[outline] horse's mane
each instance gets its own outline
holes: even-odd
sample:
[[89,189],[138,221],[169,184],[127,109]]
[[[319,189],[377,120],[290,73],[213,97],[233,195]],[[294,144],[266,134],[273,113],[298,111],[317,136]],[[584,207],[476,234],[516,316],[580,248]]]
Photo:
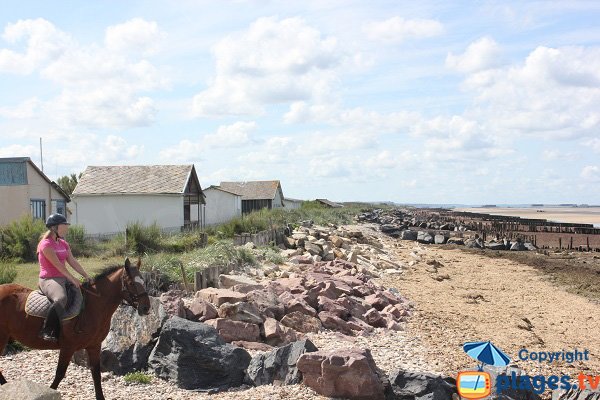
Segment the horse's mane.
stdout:
[[84,283],[83,286],[84,288],[88,288],[94,283],[98,281],[107,277],[107,276],[123,267],[121,266],[115,265],[117,266],[110,266],[105,268],[100,272],[94,276],[91,283],[89,282]]

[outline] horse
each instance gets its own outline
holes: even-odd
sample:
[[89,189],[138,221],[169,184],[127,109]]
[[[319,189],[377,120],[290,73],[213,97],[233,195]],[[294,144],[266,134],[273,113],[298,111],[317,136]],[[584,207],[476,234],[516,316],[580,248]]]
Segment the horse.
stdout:
[[[56,389],[63,378],[73,355],[77,350],[86,349],[97,400],[104,400],[101,384],[100,358],[101,344],[109,332],[112,315],[123,301],[136,308],[139,315],[147,315],[150,310],[150,300],[139,272],[140,261],[133,267],[127,258],[124,265],[107,268],[91,281],[82,285],[85,307],[75,319],[63,321],[58,342],[46,341],[37,336],[43,324],[43,318],[28,316],[24,309],[27,297],[32,290],[17,284],[0,284],[0,355],[10,340],[16,340],[28,347],[38,349],[60,349],[58,363],[53,381],[50,387]],[[7,381],[0,370],[0,386]]]

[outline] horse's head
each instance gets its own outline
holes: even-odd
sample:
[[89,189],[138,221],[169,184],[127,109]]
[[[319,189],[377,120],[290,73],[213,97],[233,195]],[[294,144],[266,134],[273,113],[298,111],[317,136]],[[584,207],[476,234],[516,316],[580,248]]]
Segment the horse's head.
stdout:
[[129,304],[137,309],[139,315],[147,315],[150,310],[150,300],[146,290],[144,281],[140,274],[140,268],[141,262],[138,258],[137,266],[132,266],[128,258],[126,258],[124,266],[124,272],[122,276],[122,295],[124,300]]

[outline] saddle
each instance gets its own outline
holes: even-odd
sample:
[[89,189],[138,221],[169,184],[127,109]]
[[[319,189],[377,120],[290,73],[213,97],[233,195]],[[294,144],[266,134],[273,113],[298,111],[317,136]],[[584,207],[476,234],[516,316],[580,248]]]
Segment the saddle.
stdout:
[[[27,298],[25,306],[25,311],[27,315],[35,317],[46,318],[52,303],[45,294],[42,293],[41,290],[37,289],[30,293]],[[69,283],[66,284],[67,296],[67,303],[64,314],[63,321],[72,319],[78,315],[82,311],[84,303],[83,295],[80,289]]]

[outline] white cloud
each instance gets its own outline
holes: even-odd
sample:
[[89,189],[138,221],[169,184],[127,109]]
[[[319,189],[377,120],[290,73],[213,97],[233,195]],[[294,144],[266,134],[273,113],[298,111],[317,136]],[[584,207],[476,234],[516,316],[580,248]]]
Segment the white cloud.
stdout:
[[216,148],[223,148],[240,147],[250,143],[249,133],[257,128],[257,124],[254,122],[246,122],[240,121],[233,124],[219,127],[216,133],[205,135],[203,139],[203,142],[206,146]]
[[209,115],[237,115],[250,114],[257,115],[263,113],[265,105],[300,101],[321,100],[330,96],[331,88],[336,78],[334,70],[340,63],[342,59],[336,39],[331,37],[322,37],[319,31],[309,26],[301,18],[290,18],[281,20],[271,17],[257,19],[246,31],[230,35],[218,42],[213,49],[216,60],[216,77],[210,81],[208,88],[195,96],[193,100],[193,112],[196,116]]
[[409,38],[424,38],[436,36],[442,34],[444,30],[443,26],[439,21],[430,19],[404,19],[398,16],[395,16],[384,21],[372,22],[368,23],[364,26],[363,30],[371,40],[395,43],[401,42]]
[[159,157],[164,160],[173,160],[172,162],[192,161],[201,159],[202,153],[212,148],[232,148],[245,146],[252,142],[250,133],[257,128],[257,124],[254,122],[239,121],[233,124],[220,126],[215,133],[208,134],[204,135],[197,140],[182,140],[177,145],[171,146],[163,150],[159,153]]
[[72,41],[69,35],[59,30],[50,22],[41,18],[36,19],[20,20],[15,23],[9,24],[5,27],[2,37],[9,44],[16,45],[20,42],[26,40],[26,43],[22,52],[12,50],[4,48],[0,48],[0,72],[6,72],[18,74],[29,74],[47,62],[55,59],[61,56],[68,48],[72,46]]
[[600,167],[596,166],[588,165],[590,166],[585,166],[582,170],[580,175],[583,179],[594,182],[599,182],[600,180]]
[[34,154],[39,156],[39,147],[31,145],[24,145],[12,144],[14,145],[9,145],[5,147],[0,147],[0,157],[28,157],[33,158]]
[[586,147],[590,149],[594,152],[596,153],[600,153],[600,138],[593,138],[591,139],[583,142],[583,143]]
[[156,22],[147,21],[140,18],[134,18],[124,23],[108,27],[105,34],[105,46],[110,51],[122,53],[138,52],[144,55],[148,55],[154,53],[165,35],[160,31]]
[[465,89],[475,94],[474,103],[469,111],[471,117],[486,122],[486,126],[505,136],[524,135],[558,139],[567,139],[595,135],[600,127],[600,111],[597,106],[600,102],[600,48],[566,47],[557,49],[544,47],[538,47],[528,55],[523,64],[510,66],[499,69],[481,72],[468,76],[465,82]]
[[446,66],[461,72],[468,73],[472,73],[498,67],[504,63],[500,46],[492,39],[488,37],[483,37],[469,45],[463,54],[457,55],[449,53],[446,58]]
[[[10,42],[23,37],[29,38],[26,50],[22,54],[6,49],[0,49],[0,71],[19,73],[39,72],[41,77],[58,85],[61,94],[54,98],[40,100],[39,106],[30,108],[37,116],[61,124],[63,129],[74,125],[95,128],[101,127],[118,128],[147,125],[153,122],[157,111],[152,98],[141,93],[168,87],[168,82],[150,62],[139,57],[154,47],[160,34],[155,22],[148,22],[138,18],[125,23],[107,28],[105,48],[94,44],[86,45],[79,44],[46,20],[23,20],[7,26],[3,38]],[[10,66],[15,62],[23,65],[17,69]]]
[[0,116],[10,119],[28,119],[34,117],[39,110],[40,104],[40,100],[36,97],[25,100],[15,107],[0,107]]

